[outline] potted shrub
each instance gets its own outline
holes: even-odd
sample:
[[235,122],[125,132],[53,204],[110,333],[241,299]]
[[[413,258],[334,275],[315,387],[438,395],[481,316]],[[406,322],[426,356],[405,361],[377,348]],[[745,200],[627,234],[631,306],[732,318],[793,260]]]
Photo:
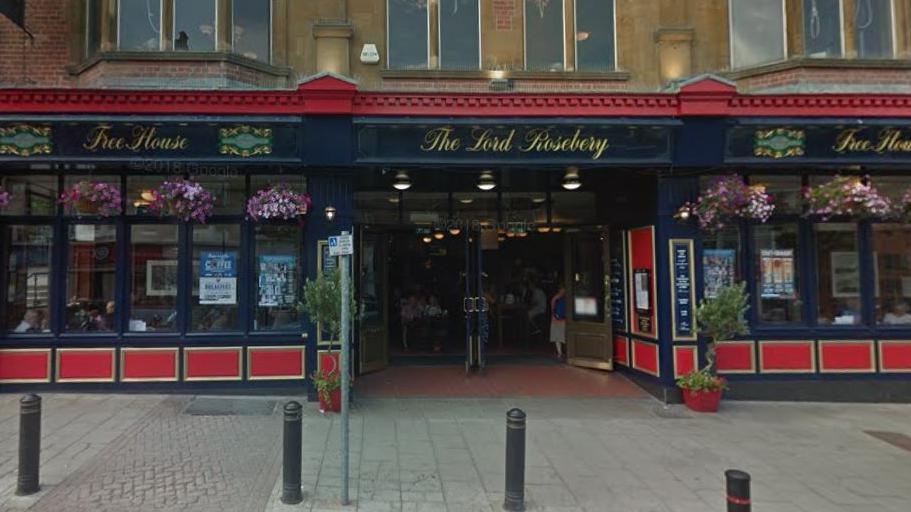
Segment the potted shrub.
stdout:
[[119,215],[122,211],[120,186],[109,182],[84,180],[78,182],[61,193],[59,200],[69,212],[84,215],[100,215],[104,217]]
[[744,334],[749,331],[744,316],[748,308],[748,297],[745,291],[745,283],[740,283],[720,288],[714,298],[703,300],[696,311],[696,318],[700,332],[707,336],[706,349],[706,365],[687,374],[677,380],[677,384],[683,391],[684,403],[691,409],[701,412],[717,412],[722,393],[728,387],[725,379],[717,375],[716,360],[716,343],[731,339],[738,334]]
[[[307,314],[312,322],[329,332],[333,339],[339,339],[341,332],[341,307],[342,303],[341,278],[340,270],[336,269],[331,276],[320,274],[315,280],[307,279],[303,291],[303,301],[299,303],[299,309]],[[341,405],[341,375],[340,370],[337,365],[331,368],[322,368],[310,375],[318,395],[321,412],[339,412]],[[350,311],[353,319],[357,311],[352,288],[351,294],[348,298],[351,305]],[[330,344],[330,354],[334,353]]]
[[159,215],[167,214],[174,215],[183,222],[195,221],[203,223],[212,215],[214,208],[214,199],[211,193],[198,183],[192,180],[180,178],[163,182],[153,193],[154,198],[149,205],[148,210]]

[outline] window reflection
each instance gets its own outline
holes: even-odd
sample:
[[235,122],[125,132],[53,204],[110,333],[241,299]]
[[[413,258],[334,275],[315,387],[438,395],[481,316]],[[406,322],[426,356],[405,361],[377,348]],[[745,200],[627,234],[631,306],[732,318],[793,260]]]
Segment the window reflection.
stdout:
[[175,5],[173,41],[175,50],[204,51],[215,51],[215,0],[175,0]]
[[259,0],[233,0],[233,44],[234,52],[248,58],[266,62],[270,62],[271,32],[271,2]]
[[116,226],[110,225],[74,224],[68,228],[67,285],[67,297],[66,330],[71,332],[112,331],[116,329]]
[[841,0],[803,0],[803,14],[806,55],[810,57],[838,57],[842,55],[841,26]]
[[192,234],[193,248],[192,256],[193,280],[191,325],[190,330],[197,331],[222,331],[239,329],[238,306],[239,297],[238,288],[239,270],[241,263],[240,248],[240,225],[210,224],[208,225],[194,225]]
[[598,72],[611,71],[615,69],[614,54],[614,0],[576,0],[575,11],[577,66],[577,71],[593,71]]
[[479,52],[480,48],[478,0],[439,0],[440,62],[440,67],[444,69],[467,70],[475,70],[479,68]]
[[255,319],[255,330],[290,330],[299,329],[300,325],[297,303],[301,299],[300,295],[302,275],[301,246],[301,230],[295,225],[267,225],[256,225],[256,267],[257,299]]
[[876,279],[875,302],[877,323],[891,325],[904,325],[911,324],[911,226],[903,224],[873,224],[874,275]]
[[818,281],[818,324],[850,325],[860,323],[861,317],[860,282],[860,273],[857,240],[857,223],[819,223],[814,226],[817,260],[816,265]]
[[7,230],[7,239],[6,244],[8,248],[7,265],[7,320],[6,324],[9,331],[17,333],[37,333],[50,332],[51,256],[53,233],[51,226],[45,225],[10,225]]
[[387,20],[388,48],[388,65],[390,69],[426,69],[428,65],[428,7],[426,1],[402,0],[388,0]]
[[790,224],[753,226],[753,237],[756,256],[756,284],[759,321],[765,323],[793,323],[802,321],[798,244],[798,225]]
[[9,193],[9,204],[0,211],[4,215],[54,215],[56,211],[57,197],[57,176],[33,175],[31,176],[8,176],[0,178],[0,186]]
[[563,4],[562,0],[525,0],[525,31],[526,69],[536,71],[564,71],[564,39]]
[[161,0],[120,0],[119,7],[119,24],[118,28],[119,46],[120,50],[147,51],[155,51],[160,49],[161,5]]
[[128,330],[136,332],[155,331],[172,331],[176,329],[178,284],[178,225],[134,225],[131,229],[131,311]]
[[730,0],[731,40],[732,64],[734,68],[746,67],[779,60],[785,58],[784,37],[783,0]]
[[710,233],[705,233],[702,241],[703,249],[702,253],[703,275],[703,297],[708,298],[714,298],[722,287],[733,285],[739,278],[740,236],[739,228],[729,227]]
[[855,0],[854,19],[858,58],[892,58],[894,53],[893,47],[892,6],[893,0]]

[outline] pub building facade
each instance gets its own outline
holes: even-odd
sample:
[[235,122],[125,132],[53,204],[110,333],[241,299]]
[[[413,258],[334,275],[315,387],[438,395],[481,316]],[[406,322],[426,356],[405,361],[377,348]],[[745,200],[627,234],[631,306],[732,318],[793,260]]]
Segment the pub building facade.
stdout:
[[[151,18],[144,2],[113,2],[73,2],[56,27],[69,35],[64,49],[36,28],[35,58],[59,57],[57,73],[4,64],[0,93],[0,177],[9,201],[0,213],[4,270],[0,276],[0,384],[4,390],[159,391],[310,390],[309,374],[337,358],[337,341],[297,309],[304,281],[337,269],[327,238],[346,230],[355,234],[354,277],[360,308],[353,335],[356,373],[380,372],[389,364],[442,356],[465,364],[467,371],[547,350],[547,305],[542,315],[521,298],[566,292],[566,363],[629,376],[661,399],[677,400],[675,379],[703,363],[703,345],[693,321],[695,304],[725,283],[745,281],[750,295],[750,333],[718,346],[718,370],[730,380],[732,398],[906,401],[911,373],[911,226],[895,220],[809,217],[800,190],[840,175],[864,176],[898,203],[911,184],[911,95],[904,91],[909,7],[905,1],[871,2],[862,20],[836,2],[718,1],[692,12],[675,2],[453,2],[213,2],[187,3],[162,0]],[[741,221],[709,233],[678,214],[681,206],[696,199],[717,175],[762,185],[774,196],[775,214],[765,223]],[[151,191],[175,176],[194,180],[215,196],[215,212],[203,224],[150,213]],[[299,220],[253,220],[245,209],[250,196],[277,183],[309,195],[313,203]],[[109,216],[74,212],[59,203],[60,195],[83,181],[102,182],[121,191],[121,211]],[[641,42],[630,21],[654,28]],[[293,19],[322,20],[302,28]],[[7,40],[16,28],[0,25]]]

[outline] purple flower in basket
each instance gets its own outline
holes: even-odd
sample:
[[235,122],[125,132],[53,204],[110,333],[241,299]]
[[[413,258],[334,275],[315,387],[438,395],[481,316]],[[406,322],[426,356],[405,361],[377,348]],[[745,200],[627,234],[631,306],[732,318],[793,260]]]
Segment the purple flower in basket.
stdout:
[[306,214],[313,204],[308,194],[298,194],[285,184],[278,184],[268,188],[260,190],[247,201],[246,210],[248,217],[253,220],[268,219],[294,219]]
[[764,185],[747,185],[739,175],[720,177],[714,180],[701,196],[695,202],[686,204],[679,209],[693,215],[697,218],[701,229],[712,231],[721,229],[733,219],[741,218],[765,223],[771,216],[774,210],[773,197],[766,192]]
[[211,193],[198,183],[189,179],[179,178],[163,182],[154,193],[154,198],[149,205],[149,210],[160,215],[168,214],[173,215],[182,221],[187,222],[193,221],[205,223],[212,214],[214,209],[214,199]]
[[10,199],[10,193],[5,190],[4,188],[0,187],[0,208],[4,208],[9,205]]
[[62,192],[58,201],[63,204],[70,213],[85,214],[95,214],[105,217],[119,215],[122,211],[122,198],[119,186],[110,182],[84,180],[77,183]]
[[[824,221],[836,216],[844,216],[866,218],[888,218],[894,216],[897,212],[890,199],[879,192],[871,182],[869,176],[862,178],[854,176],[836,176],[832,180],[813,187],[805,187],[802,191],[802,195],[807,206],[806,214],[819,217]],[[903,198],[902,203],[907,204]]]

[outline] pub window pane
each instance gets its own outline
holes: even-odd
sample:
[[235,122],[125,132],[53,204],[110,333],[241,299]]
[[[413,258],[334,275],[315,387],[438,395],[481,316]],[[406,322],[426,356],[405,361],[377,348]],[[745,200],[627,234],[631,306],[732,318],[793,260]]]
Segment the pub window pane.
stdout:
[[577,60],[577,70],[601,72],[615,70],[614,0],[576,0],[575,24],[576,30],[575,36]]
[[525,0],[525,55],[526,69],[536,71],[564,71],[564,19],[563,2],[554,0]]
[[240,296],[238,292],[238,282],[241,262],[240,247],[240,226],[232,224],[193,225],[192,247],[193,288],[191,300],[192,310],[190,331],[220,331],[239,330],[238,302]]
[[272,186],[281,184],[286,185],[292,190],[297,193],[303,193],[307,191],[307,185],[305,176],[299,173],[297,174],[281,174],[259,175],[252,175],[250,179],[251,183],[250,192],[251,196],[259,191],[268,188]]
[[751,66],[783,59],[785,55],[784,38],[784,13],[783,0],[730,0],[732,67],[739,68]]
[[903,224],[873,224],[874,276],[876,280],[875,303],[877,323],[891,325],[904,325],[911,324],[911,225]]
[[759,322],[774,324],[794,323],[802,321],[801,305],[798,242],[798,228],[797,223],[754,226],[752,232],[756,255],[756,283]]
[[803,13],[806,55],[810,57],[839,57],[842,53],[842,38],[841,0],[803,0]]
[[175,50],[204,51],[215,51],[215,8],[216,0],[175,0],[175,5],[173,38]]
[[6,325],[9,332],[22,333],[35,333],[50,332],[51,253],[53,238],[53,229],[47,225],[10,225],[7,230],[7,244],[8,249],[7,264],[7,314]]
[[142,224],[131,226],[131,309],[128,330],[133,332],[162,331],[172,331],[176,330],[178,282],[178,225],[152,225]]
[[817,260],[816,265],[818,288],[818,323],[822,325],[851,325],[861,323],[860,274],[856,223],[819,223],[814,225]]
[[245,176],[226,169],[219,169],[216,174],[191,176],[191,179],[198,183],[211,193],[214,199],[214,214],[223,214],[234,215],[242,213],[246,203]]
[[5,191],[10,192],[9,203],[6,208],[0,210],[3,215],[54,215],[56,210],[58,181],[56,176],[32,175],[34,176],[7,176],[0,178],[0,183]]
[[737,227],[728,227],[703,235],[703,254],[702,258],[703,272],[703,297],[708,298],[715,298],[719,289],[725,286],[729,286],[740,280],[739,272],[740,264],[740,233]]
[[296,224],[266,224],[255,226],[256,250],[256,307],[254,328],[258,330],[294,330],[300,328],[300,320],[297,311],[297,304],[300,299],[302,271],[301,250],[301,230]]
[[120,50],[139,51],[154,51],[160,49],[161,9],[161,0],[120,0],[118,7],[118,46]]
[[164,181],[176,178],[161,175],[155,176],[139,175],[141,176],[128,176],[126,187],[126,205],[128,214],[144,215],[149,214],[148,207],[151,202],[154,198],[153,194]]
[[801,194],[802,186],[802,181],[800,176],[792,175],[754,175],[749,177],[749,183],[752,185],[761,185],[765,186],[766,190],[772,197],[775,208],[773,214],[777,215],[794,214],[798,214],[802,213],[802,198]]
[[388,65],[390,69],[426,69],[428,65],[428,7],[426,1],[403,0],[387,0]]
[[68,227],[67,281],[66,286],[67,307],[65,329],[70,332],[112,331],[116,329],[116,245],[116,227],[112,225],[75,224]]
[[271,36],[271,1],[259,0],[233,0],[233,46],[234,52],[248,58],[266,62],[270,62]]
[[876,188],[879,193],[889,198],[895,204],[900,202],[904,194],[911,186],[911,176],[876,176],[870,180],[871,184]]
[[441,69],[474,70],[479,69],[480,49],[478,0],[439,0],[439,30],[441,61],[440,65]]
[[856,0],[855,6],[854,19],[856,34],[857,53],[859,58],[893,58],[893,9],[892,0]]

